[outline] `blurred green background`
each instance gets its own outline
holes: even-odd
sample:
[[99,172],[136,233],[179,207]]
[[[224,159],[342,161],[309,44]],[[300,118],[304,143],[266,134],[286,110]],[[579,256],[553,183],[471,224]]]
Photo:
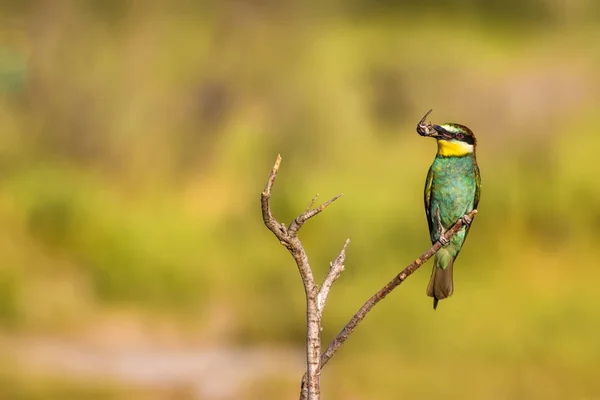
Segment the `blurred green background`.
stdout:
[[274,213],[281,221],[290,222],[317,192],[323,201],[341,191],[345,195],[300,232],[319,280],[347,237],[351,238],[345,272],[333,289],[322,324],[325,345],[373,292],[429,247],[422,193],[426,173],[436,151],[434,141],[417,136],[414,125],[430,107],[433,123],[458,122],[469,126],[479,138],[478,157],[483,183],[480,211],[455,270],[456,294],[433,312],[425,290],[431,266],[427,264],[374,310],[322,373],[323,399],[600,399],[600,307],[598,245],[600,230],[600,180],[596,169],[600,136],[600,3],[592,0],[377,0],[222,0],[178,1],[6,0],[0,4],[0,355],[0,399],[297,399],[302,363],[304,294],[292,259],[262,223],[258,198],[278,152],[284,158],[273,196]]

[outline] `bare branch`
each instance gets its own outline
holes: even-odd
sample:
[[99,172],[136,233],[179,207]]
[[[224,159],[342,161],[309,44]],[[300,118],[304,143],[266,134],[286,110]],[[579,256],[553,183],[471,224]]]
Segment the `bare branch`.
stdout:
[[319,214],[320,213],[331,204],[342,196],[342,194],[338,194],[338,195],[329,200],[318,207],[314,209],[309,209],[293,220],[288,229],[289,235],[293,236],[297,235],[298,230],[300,229],[307,220]]
[[[326,350],[321,356],[320,361],[320,367],[323,368],[331,358],[345,342],[358,325],[378,302],[385,298],[389,293],[397,287],[409,276],[433,256],[442,246],[442,240],[439,240],[422,255],[412,263],[406,267],[388,283],[381,289],[365,302],[336,337],[335,337]],[[457,221],[442,237],[448,241],[457,234],[467,221],[472,221],[478,210],[472,210],[470,213],[466,214]],[[307,399],[307,394],[305,381],[307,377],[303,377],[302,381],[301,400]]]
[[300,217],[303,221],[303,222],[315,216],[321,212],[327,207],[342,196],[342,194],[340,193],[318,207],[307,212],[300,216]]
[[[264,190],[261,195],[261,205],[263,221],[268,229],[272,231],[279,240],[281,244],[285,246],[293,257],[297,265],[304,287],[306,299],[306,316],[307,320],[306,353],[307,365],[304,388],[305,397],[311,400],[320,400],[320,364],[321,342],[320,334],[321,328],[321,317],[322,313],[319,309],[319,289],[315,282],[305,249],[297,235],[298,231],[305,222],[321,212],[341,195],[337,196],[315,209],[311,209],[318,196],[315,196],[307,209],[286,228],[285,224],[278,222],[272,213],[270,200],[272,188],[281,163],[281,158],[278,154]],[[341,271],[345,257],[347,242],[331,267]],[[332,282],[339,276],[339,271],[336,276],[332,276],[327,284],[330,289]],[[324,299],[321,308],[324,307]]]
[[[368,312],[379,302],[434,255],[443,245],[438,241],[433,245],[422,255],[412,263],[405,268],[387,284],[369,299],[357,312],[332,342],[321,357],[321,365],[324,366],[335,353],[343,344],[356,327],[365,317]],[[443,236],[448,242],[465,225],[462,217]],[[465,215],[472,220],[478,210],[474,210]]]
[[317,303],[318,308],[319,316],[322,317],[323,311],[330,291],[333,284],[340,276],[344,269],[344,264],[346,256],[346,250],[349,243],[351,239],[347,239],[344,244],[340,252],[334,261],[330,263],[330,268],[328,273],[321,286],[318,294]]
[[304,286],[306,298],[307,331],[306,342],[307,369],[302,381],[301,399],[320,400],[320,370],[332,357],[376,304],[384,298],[430,258],[442,247],[442,243],[448,241],[459,232],[461,228],[471,222],[478,210],[474,210],[460,218],[447,232],[420,257],[405,268],[387,284],[369,299],[364,304],[356,313],[331,343],[324,353],[320,355],[321,343],[320,332],[322,315],[330,291],[333,284],[339,277],[343,271],[349,239],[347,239],[335,260],[330,263],[330,268],[326,277],[319,289],[315,282],[305,249],[297,235],[299,230],[307,220],[317,215],[342,195],[336,196],[316,208],[312,209],[317,197],[313,198],[308,208],[286,228],[285,224],[278,222],[272,214],[270,201],[272,188],[280,167],[281,157],[278,155],[261,196],[261,205],[263,220],[268,229],[272,231],[278,239],[288,250],[295,260]]
[[271,191],[279,169],[281,161],[281,156],[278,154],[264,190],[261,195],[261,207],[263,220],[268,229],[272,231],[279,240],[283,242],[285,241],[286,231],[285,225],[278,223],[272,214],[270,201]]

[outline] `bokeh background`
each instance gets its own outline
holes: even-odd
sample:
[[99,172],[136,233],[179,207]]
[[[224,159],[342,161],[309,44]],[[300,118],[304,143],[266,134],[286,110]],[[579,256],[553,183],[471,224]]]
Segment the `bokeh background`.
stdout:
[[323,319],[325,345],[368,297],[429,246],[422,201],[424,180],[435,151],[435,143],[414,133],[417,121],[431,107],[433,123],[456,122],[468,125],[479,138],[478,157],[483,179],[480,212],[456,267],[454,296],[433,312],[425,290],[431,267],[428,263],[375,309],[322,373],[323,399],[600,399],[600,262],[600,181],[597,168],[600,134],[600,3],[593,0],[228,0],[173,1],[7,0],[0,2],[0,358],[0,399],[296,399],[303,361],[304,295],[293,260],[262,223],[258,198],[278,152],[284,158],[273,196],[274,213],[289,223],[317,192],[323,201],[342,191],[343,197],[300,232],[317,277],[321,280],[346,237],[351,238],[345,273],[334,287]]

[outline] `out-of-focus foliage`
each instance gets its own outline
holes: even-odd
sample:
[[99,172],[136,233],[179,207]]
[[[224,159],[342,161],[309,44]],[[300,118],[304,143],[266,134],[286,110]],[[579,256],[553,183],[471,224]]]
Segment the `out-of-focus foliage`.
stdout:
[[[432,122],[463,122],[476,133],[483,184],[480,212],[455,269],[456,293],[433,313],[425,293],[429,264],[375,310],[323,373],[324,397],[334,399],[452,398],[463,399],[542,399],[594,398],[600,391],[597,375],[600,357],[598,238],[600,231],[600,180],[598,176],[600,65],[600,8],[594,1],[438,0],[417,1],[318,0],[158,1],[3,1],[0,13],[0,321],[4,337],[58,335],[83,340],[93,331],[101,332],[114,316],[167,323],[210,346],[303,345],[303,293],[291,258],[261,223],[258,197],[277,153],[284,158],[272,199],[277,218],[290,222],[317,192],[324,199],[343,191],[344,197],[301,231],[317,277],[321,278],[346,237],[352,238],[345,272],[334,288],[323,320],[325,342],[334,335],[366,298],[429,246],[422,201],[423,182],[435,150],[434,142],[416,136],[414,125],[430,107]],[[64,398],[61,379],[54,385],[22,368],[0,376],[10,384],[0,385],[0,398]],[[256,383],[242,398],[277,398],[294,396],[299,382],[288,377]],[[118,399],[121,386],[84,389],[76,382],[69,393]]]

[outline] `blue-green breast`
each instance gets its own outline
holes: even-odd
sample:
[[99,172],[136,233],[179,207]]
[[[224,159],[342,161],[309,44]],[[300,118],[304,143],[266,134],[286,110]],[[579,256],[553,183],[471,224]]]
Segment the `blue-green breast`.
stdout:
[[[443,157],[438,155],[435,159],[431,167],[433,177],[431,190],[430,213],[434,228],[431,233],[432,242],[438,240],[437,227],[437,222],[435,218],[436,207],[440,209],[440,220],[445,230],[450,228],[459,218],[473,209],[476,189],[475,159],[473,154],[469,154],[461,157]],[[461,243],[464,238],[464,231],[455,238]]]

